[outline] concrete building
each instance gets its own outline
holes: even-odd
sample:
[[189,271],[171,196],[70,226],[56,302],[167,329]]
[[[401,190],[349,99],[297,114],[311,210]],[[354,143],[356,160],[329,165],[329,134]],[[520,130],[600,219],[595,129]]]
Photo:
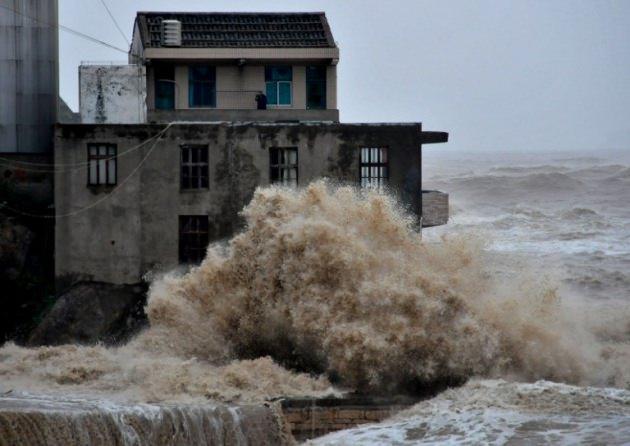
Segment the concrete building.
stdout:
[[146,71],[143,65],[85,65],[79,67],[80,106],[79,104],[81,122],[86,123],[146,123]]
[[[262,120],[339,121],[337,106],[337,67],[339,52],[324,13],[277,14],[273,13],[236,14],[162,13],[141,12],[137,15],[130,54],[130,63],[141,61],[147,66],[147,101],[149,122],[169,122],[175,120],[203,120],[258,121]],[[267,108],[259,111],[256,98],[261,93],[266,93]]]
[[58,53],[57,0],[3,0],[0,10],[0,152],[4,154],[39,154],[52,152],[53,144],[53,127],[56,121],[58,93]]
[[[203,258],[208,243],[226,238],[240,227],[239,211],[248,203],[256,187],[276,183],[291,187],[301,187],[318,178],[327,177],[362,187],[389,187],[417,216],[423,227],[444,224],[448,218],[448,195],[435,191],[422,194],[421,173],[422,144],[447,142],[448,133],[423,131],[421,123],[361,124],[340,123],[337,105],[337,68],[339,53],[324,13],[283,14],[169,13],[137,13],[128,67],[82,67],[82,124],[58,124],[55,137],[55,163],[78,167],[55,175],[56,240],[56,274],[60,288],[81,280],[126,284],[139,283],[147,272],[168,270],[179,264],[197,263]],[[139,123],[143,113],[133,109],[146,90],[146,122]],[[425,211],[422,196],[427,196]]]

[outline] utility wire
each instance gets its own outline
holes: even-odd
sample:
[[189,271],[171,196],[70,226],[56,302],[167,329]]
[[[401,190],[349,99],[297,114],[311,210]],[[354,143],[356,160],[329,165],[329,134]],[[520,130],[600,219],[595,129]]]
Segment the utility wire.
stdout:
[[69,217],[73,216],[86,211],[96,206],[106,200],[110,198],[139,170],[151,154],[162,137],[174,123],[169,123],[164,130],[160,133],[158,139],[153,144],[137,166],[132,171],[129,175],[125,178],[110,192],[98,200],[89,205],[74,211],[64,214],[47,215],[43,214],[36,214],[27,212],[23,212],[17,209],[11,207],[3,203],[0,203],[0,209],[7,209],[10,211],[23,216],[30,217],[48,219],[53,219]]
[[53,24],[43,20],[24,14],[21,12],[6,5],[0,4],[0,8],[10,11],[16,14],[42,24],[60,29],[75,35],[82,38],[89,40],[95,43],[100,44],[109,48],[123,53],[128,55],[128,51],[88,35],[81,32],[60,24]]
[[[46,168],[55,167],[65,167],[84,166],[89,165],[89,161],[74,163],[42,163],[22,161],[3,157],[0,157],[0,165],[4,165],[8,167],[29,171],[30,169],[22,167],[21,165],[42,167],[42,169],[32,169],[32,171],[47,172]],[[173,125],[190,125],[215,124],[218,122],[210,121],[172,121],[163,129],[156,134],[148,138],[137,145],[117,154],[118,157],[122,156],[128,153],[136,150],[162,134],[169,127]],[[50,169],[51,172],[60,170]],[[67,171],[71,171],[74,169],[70,169]]]
[[128,45],[131,45],[130,41],[128,40],[126,35],[116,20],[106,3],[105,0],[100,0],[114,24],[122,36],[125,41],[126,41]]
[[[61,173],[77,171],[83,169],[88,168],[90,162],[86,161],[78,163],[61,163],[57,164],[53,163],[33,163],[0,157],[0,165],[10,168],[34,172],[50,172]],[[162,135],[164,131],[164,129],[157,134],[147,139],[139,144],[108,158],[102,158],[106,161],[123,156],[140,148],[154,139]],[[42,166],[38,168],[24,167],[18,164],[12,164],[13,161],[29,166]],[[47,169],[46,167],[52,167],[52,169]],[[62,169],[55,169],[59,166]],[[64,169],[64,167],[69,167],[71,168]]]

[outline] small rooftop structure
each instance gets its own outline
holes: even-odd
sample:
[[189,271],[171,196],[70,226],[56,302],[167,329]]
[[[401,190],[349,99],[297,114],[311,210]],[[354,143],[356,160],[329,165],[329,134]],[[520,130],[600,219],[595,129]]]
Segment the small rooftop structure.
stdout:
[[136,18],[144,48],[159,48],[165,46],[162,30],[164,21],[177,21],[181,23],[181,48],[336,48],[335,43],[324,12],[308,13],[219,13],[197,12],[139,12]]

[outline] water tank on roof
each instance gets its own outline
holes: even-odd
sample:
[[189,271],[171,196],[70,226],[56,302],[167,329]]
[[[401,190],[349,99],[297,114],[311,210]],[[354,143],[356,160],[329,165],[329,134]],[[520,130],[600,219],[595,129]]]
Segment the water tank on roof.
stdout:
[[181,28],[182,30],[181,22],[177,20],[162,20],[162,45],[172,47],[178,47],[182,45],[182,41]]

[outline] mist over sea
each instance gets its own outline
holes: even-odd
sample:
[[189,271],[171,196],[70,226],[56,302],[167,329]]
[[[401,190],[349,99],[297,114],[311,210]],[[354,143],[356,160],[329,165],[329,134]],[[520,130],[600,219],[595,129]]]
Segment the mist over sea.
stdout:
[[484,236],[489,242],[487,249],[502,259],[501,263],[519,254],[530,262],[536,263],[548,273],[560,278],[564,284],[588,298],[630,300],[630,149],[624,151],[560,152],[498,152],[458,153],[430,147],[424,150],[424,188],[442,190],[450,194],[451,218],[448,225],[424,231],[428,240],[442,234],[457,232],[473,232]]

